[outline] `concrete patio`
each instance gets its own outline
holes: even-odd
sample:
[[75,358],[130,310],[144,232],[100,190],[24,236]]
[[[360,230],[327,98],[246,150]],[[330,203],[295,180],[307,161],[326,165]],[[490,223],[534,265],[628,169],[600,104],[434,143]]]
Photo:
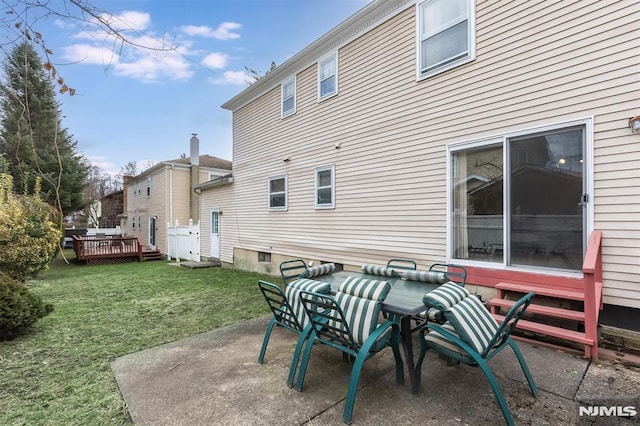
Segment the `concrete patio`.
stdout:
[[[297,336],[280,328],[275,328],[262,366],[256,361],[269,317],[262,317],[114,359],[112,368],[133,422],[139,425],[340,425],[351,365],[342,361],[341,353],[321,345],[314,347],[303,392],[288,388],[285,382]],[[552,425],[597,424],[639,424],[640,417],[587,417],[579,415],[579,406],[632,406],[640,412],[640,369],[613,362],[593,363],[565,352],[519,343],[539,390],[538,398],[532,397],[516,359],[508,347],[490,362],[517,424]],[[365,363],[353,415],[353,423],[359,425],[424,424],[503,424],[504,420],[486,379],[479,369],[457,364],[449,366],[435,354],[429,354],[423,369],[423,386],[420,395],[412,395],[407,373],[404,386],[395,384],[392,352],[388,349]]]

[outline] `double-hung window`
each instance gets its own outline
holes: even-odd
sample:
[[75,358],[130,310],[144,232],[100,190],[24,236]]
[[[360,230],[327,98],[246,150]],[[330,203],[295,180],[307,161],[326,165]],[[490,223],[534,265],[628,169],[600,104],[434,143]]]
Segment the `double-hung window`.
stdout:
[[149,175],[146,180],[146,195],[149,197],[151,194],[151,178]]
[[318,62],[318,100],[320,101],[336,94],[338,90],[337,69],[337,53],[335,53],[330,56]]
[[315,168],[315,205],[316,209],[327,209],[335,207],[335,166],[331,165],[332,166],[326,166]]
[[446,70],[466,62],[473,60],[473,42],[474,38],[473,11],[474,0],[425,0],[418,3],[418,26],[418,78],[426,77]]
[[296,113],[296,78],[294,77],[281,84],[281,114],[282,118],[290,115]]
[[281,175],[277,176],[271,177],[268,180],[268,199],[269,211],[282,211],[287,210],[287,175]]

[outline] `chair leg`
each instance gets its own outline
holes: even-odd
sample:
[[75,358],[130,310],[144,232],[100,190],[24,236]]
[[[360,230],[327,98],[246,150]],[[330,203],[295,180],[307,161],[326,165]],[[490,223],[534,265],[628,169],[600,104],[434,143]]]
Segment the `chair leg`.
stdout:
[[301,363],[300,369],[298,374],[298,378],[295,387],[300,393],[302,390],[303,384],[307,369],[311,351],[316,337],[315,332],[312,332],[308,340]]
[[495,377],[489,368],[486,362],[482,358],[473,356],[474,358],[483,372],[487,378],[489,382],[495,397],[501,410],[507,425],[511,426],[515,425],[512,415],[505,400],[502,392],[499,386]]
[[523,372],[526,378],[533,396],[536,397],[538,393],[536,385],[525,360],[519,348],[515,342],[509,337],[509,344],[517,357]]
[[343,421],[348,424],[351,424],[354,404],[359,380],[362,368],[368,354],[366,350],[361,350],[356,358],[351,372],[347,395],[345,402],[345,405],[343,413]]
[[259,356],[258,361],[259,365],[263,363],[264,356],[267,348],[270,337],[270,335],[276,323],[275,318],[272,318],[270,322],[267,327],[263,341],[262,347]]
[[308,339],[311,332],[311,327],[309,324],[302,332],[299,337],[292,359],[289,375],[287,380],[287,384],[289,387],[293,387],[295,376],[300,358],[300,354],[303,348],[305,343]]

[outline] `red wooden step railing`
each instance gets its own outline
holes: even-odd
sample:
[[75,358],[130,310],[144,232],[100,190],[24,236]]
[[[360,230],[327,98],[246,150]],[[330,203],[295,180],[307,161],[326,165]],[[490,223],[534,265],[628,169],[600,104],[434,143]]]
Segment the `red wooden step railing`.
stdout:
[[598,336],[597,329],[598,325],[599,313],[602,308],[602,231],[593,231],[590,236],[582,269],[583,273],[584,293],[585,329],[585,334],[588,339],[593,339],[594,344],[591,348],[591,353],[585,355],[594,361],[598,361]]

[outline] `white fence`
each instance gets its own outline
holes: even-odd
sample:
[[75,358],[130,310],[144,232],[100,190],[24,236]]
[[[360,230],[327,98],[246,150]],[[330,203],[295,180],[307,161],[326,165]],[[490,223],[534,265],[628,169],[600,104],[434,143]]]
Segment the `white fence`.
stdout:
[[118,226],[114,228],[87,228],[86,236],[90,236],[100,235],[109,236],[121,236],[122,234],[120,226]]
[[199,223],[194,225],[190,219],[189,225],[180,226],[177,220],[174,227],[167,223],[167,257],[169,260],[174,259],[180,260],[182,259],[200,262],[200,228]]

